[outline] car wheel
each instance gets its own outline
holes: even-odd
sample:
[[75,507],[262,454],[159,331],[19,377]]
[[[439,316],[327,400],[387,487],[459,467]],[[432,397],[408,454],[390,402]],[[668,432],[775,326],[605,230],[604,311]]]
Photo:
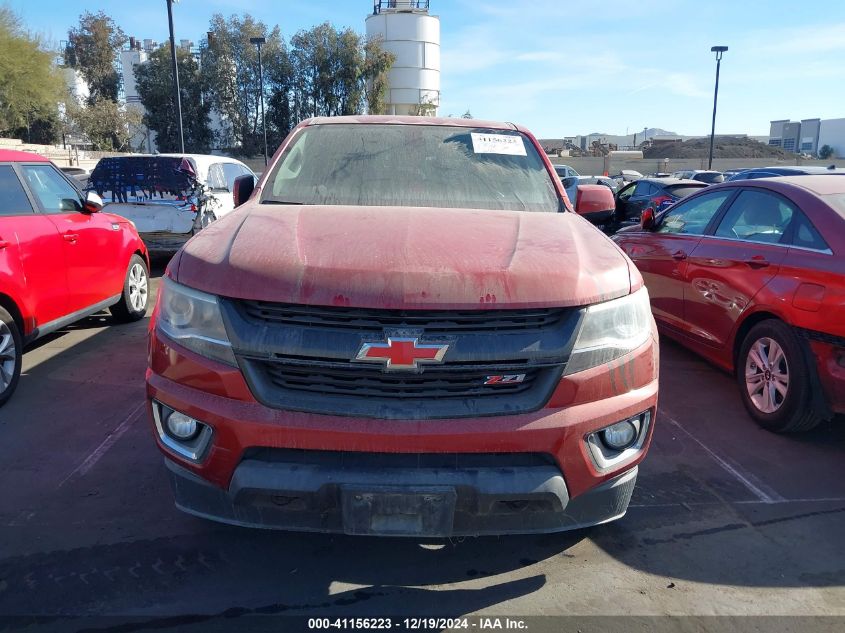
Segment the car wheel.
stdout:
[[809,367],[797,336],[792,328],[784,322],[772,319],[756,324],[749,332],[742,343],[736,365],[736,375],[743,402],[751,417],[762,427],[773,432],[784,433],[808,431],[823,420],[812,405],[812,382],[810,378],[813,368]]
[[125,279],[124,288],[120,300],[109,309],[115,321],[128,322],[139,320],[145,316],[149,297],[149,275],[146,262],[139,255],[132,255]]
[[17,325],[9,313],[0,306],[0,406],[6,403],[11,397],[16,388],[20,377],[23,351],[22,338]]

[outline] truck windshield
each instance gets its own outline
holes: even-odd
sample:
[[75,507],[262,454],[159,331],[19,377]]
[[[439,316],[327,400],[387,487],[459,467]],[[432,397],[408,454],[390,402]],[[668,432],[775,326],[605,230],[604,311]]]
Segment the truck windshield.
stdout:
[[532,143],[517,131],[414,124],[324,124],[304,128],[285,151],[270,174],[260,201],[265,204],[286,204],[463,208],[547,212],[559,212],[561,203],[545,165]]

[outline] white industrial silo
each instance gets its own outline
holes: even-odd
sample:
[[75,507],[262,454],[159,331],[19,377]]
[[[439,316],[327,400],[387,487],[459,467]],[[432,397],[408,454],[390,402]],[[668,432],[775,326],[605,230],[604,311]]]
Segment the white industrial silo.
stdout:
[[366,31],[368,38],[380,38],[384,49],[394,54],[396,59],[388,76],[387,113],[399,115],[421,114],[436,116],[440,101],[440,17],[429,15],[429,0],[375,0],[373,13],[366,20]]

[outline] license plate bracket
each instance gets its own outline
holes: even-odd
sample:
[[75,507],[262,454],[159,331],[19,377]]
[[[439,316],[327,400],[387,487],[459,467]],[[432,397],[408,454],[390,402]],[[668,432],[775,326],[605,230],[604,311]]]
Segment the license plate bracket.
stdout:
[[456,499],[455,488],[448,486],[402,487],[380,486],[341,486],[341,492],[344,532],[351,535],[412,536],[448,536],[452,532]]

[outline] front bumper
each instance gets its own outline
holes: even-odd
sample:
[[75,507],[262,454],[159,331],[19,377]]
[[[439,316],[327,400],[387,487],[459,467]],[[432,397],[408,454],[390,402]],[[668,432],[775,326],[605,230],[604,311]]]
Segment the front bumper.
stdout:
[[545,533],[575,529],[612,521],[625,514],[637,479],[637,466],[574,499],[570,499],[563,477],[557,466],[526,466],[514,468],[476,468],[464,469],[410,468],[352,469],[339,466],[324,466],[245,459],[238,467],[227,490],[212,485],[170,460],[165,458],[178,509],[203,518],[246,527],[387,536],[447,537],[523,533]]
[[810,338],[810,348],[815,359],[819,379],[827,406],[834,413],[845,414],[845,338],[821,335],[815,334],[816,338]]
[[[151,366],[147,373],[147,394],[151,420],[154,401],[194,418],[213,429],[212,439],[195,461],[179,456],[154,433],[166,458],[178,506],[187,512],[223,522],[260,527],[370,534],[448,535],[553,532],[606,522],[624,515],[640,464],[648,449],[655,424],[648,425],[641,448],[610,467],[600,467],[589,450],[586,437],[609,425],[648,411],[653,423],[657,402],[657,335],[628,357],[563,378],[546,407],[529,413],[455,419],[399,420],[317,414],[269,408],[254,400],[239,370],[203,358],[151,332]],[[426,523],[411,524],[408,516],[430,516]],[[391,513],[405,516],[406,524],[383,518]],[[447,468],[439,460],[456,458]],[[390,464],[368,462],[369,456]]]

